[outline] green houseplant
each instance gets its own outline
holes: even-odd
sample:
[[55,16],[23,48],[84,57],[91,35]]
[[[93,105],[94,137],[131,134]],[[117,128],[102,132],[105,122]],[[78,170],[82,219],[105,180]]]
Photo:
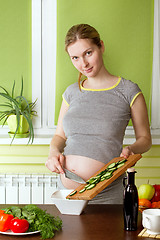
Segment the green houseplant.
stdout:
[[29,139],[28,144],[30,141],[32,145],[34,138],[34,131],[32,121],[33,116],[36,116],[37,114],[34,108],[36,104],[36,101],[32,102],[29,102],[23,95],[23,78],[22,76],[20,95],[15,97],[15,81],[14,81],[11,94],[4,88],[1,85],[0,88],[2,91],[0,92],[0,96],[6,101],[2,104],[0,104],[0,107],[4,109],[0,111],[0,121],[2,121],[2,126],[4,126],[6,122],[7,123],[10,129],[10,130],[9,134],[12,138],[11,145],[15,137],[21,137],[21,138],[25,137],[29,137]]

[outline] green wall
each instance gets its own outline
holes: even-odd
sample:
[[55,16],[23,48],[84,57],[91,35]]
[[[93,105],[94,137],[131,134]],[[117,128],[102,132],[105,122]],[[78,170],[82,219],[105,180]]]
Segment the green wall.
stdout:
[[72,65],[68,56],[64,50],[64,39],[67,31],[72,25],[82,23],[87,23],[95,27],[99,32],[103,41],[104,41],[106,49],[104,55],[104,59],[107,69],[113,74],[124,77],[138,83],[143,92],[146,99],[148,108],[149,108],[149,100],[151,96],[152,57],[153,41],[153,28],[154,0],[148,0],[101,0],[97,1],[89,0],[79,0],[77,5],[77,1],[69,0],[57,0],[58,8],[58,16],[57,23],[58,21],[57,44],[57,68],[56,91],[56,122],[58,115],[61,102],[61,96],[63,92],[68,85],[77,81],[78,74]]
[[[24,94],[27,99],[32,100],[32,87],[31,89],[32,82],[31,69],[32,65],[31,52],[31,0],[13,0],[15,1],[9,0],[0,0],[0,86],[4,87],[11,92],[12,85],[14,80],[16,81],[16,93],[19,94],[20,92],[21,81],[21,77],[23,74],[24,82]],[[0,102],[2,102],[1,97]]]
[[[113,0],[101,0],[97,1],[89,0],[79,0],[77,8],[77,1],[69,0],[57,0],[57,62],[56,85],[56,100],[55,123],[56,125],[62,98],[61,97],[63,92],[68,85],[77,81],[78,75],[77,71],[72,65],[68,56],[64,50],[64,39],[67,31],[72,25],[80,23],[87,23],[93,25],[99,32],[105,44],[106,49],[104,55],[104,61],[109,71],[114,74],[119,75],[138,83],[144,93],[149,109],[149,101],[151,94],[152,59],[153,39],[153,10],[154,0]],[[17,90],[17,94],[20,87],[21,76],[24,75],[24,93],[25,97],[31,100],[32,90],[32,83],[31,74],[32,70],[31,53],[31,0],[17,0],[13,1],[7,0],[0,0],[0,31],[1,35],[0,40],[0,84],[10,90],[14,80],[16,80]]]

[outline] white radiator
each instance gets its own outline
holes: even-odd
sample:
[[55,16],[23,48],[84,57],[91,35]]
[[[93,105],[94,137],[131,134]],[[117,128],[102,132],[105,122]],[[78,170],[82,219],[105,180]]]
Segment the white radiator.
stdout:
[[51,204],[51,196],[54,191],[56,191],[57,187],[57,176],[53,174],[24,174],[0,174],[0,204]]

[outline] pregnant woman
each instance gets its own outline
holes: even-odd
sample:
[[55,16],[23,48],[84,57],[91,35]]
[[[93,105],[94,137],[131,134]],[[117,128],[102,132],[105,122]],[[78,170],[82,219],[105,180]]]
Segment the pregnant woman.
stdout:
[[[65,177],[63,167],[73,172],[81,177],[85,180],[89,179],[92,175],[100,169],[112,159],[119,156],[127,157],[132,154],[143,153],[149,150],[151,146],[151,138],[147,110],[145,101],[142,93],[138,85],[129,80],[110,74],[106,68],[103,61],[104,44],[95,28],[87,24],[79,24],[70,28],[66,36],[65,43],[65,48],[74,66],[79,72],[79,81],[71,85],[65,90],[61,107],[56,131],[51,142],[49,156],[46,165],[49,170],[59,174],[58,185],[59,189],[75,189],[79,184]],[[115,181],[95,197],[91,202],[100,204],[107,203],[122,203],[123,195],[122,176]],[[123,148],[123,140],[126,128],[130,119],[132,119],[133,126],[135,131],[136,141],[132,144]],[[81,80],[82,75],[85,76],[84,80]]]

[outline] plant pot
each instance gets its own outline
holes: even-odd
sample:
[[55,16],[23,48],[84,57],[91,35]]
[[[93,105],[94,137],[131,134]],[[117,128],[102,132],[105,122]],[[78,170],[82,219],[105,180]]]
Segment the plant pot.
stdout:
[[[22,114],[21,116],[20,114],[20,125],[17,132],[15,137],[18,138],[28,137],[29,133],[29,126],[27,121]],[[9,133],[10,137],[13,137],[15,132],[17,128],[17,120],[16,115],[10,115],[8,119],[7,118],[7,123],[9,127],[10,131]]]

